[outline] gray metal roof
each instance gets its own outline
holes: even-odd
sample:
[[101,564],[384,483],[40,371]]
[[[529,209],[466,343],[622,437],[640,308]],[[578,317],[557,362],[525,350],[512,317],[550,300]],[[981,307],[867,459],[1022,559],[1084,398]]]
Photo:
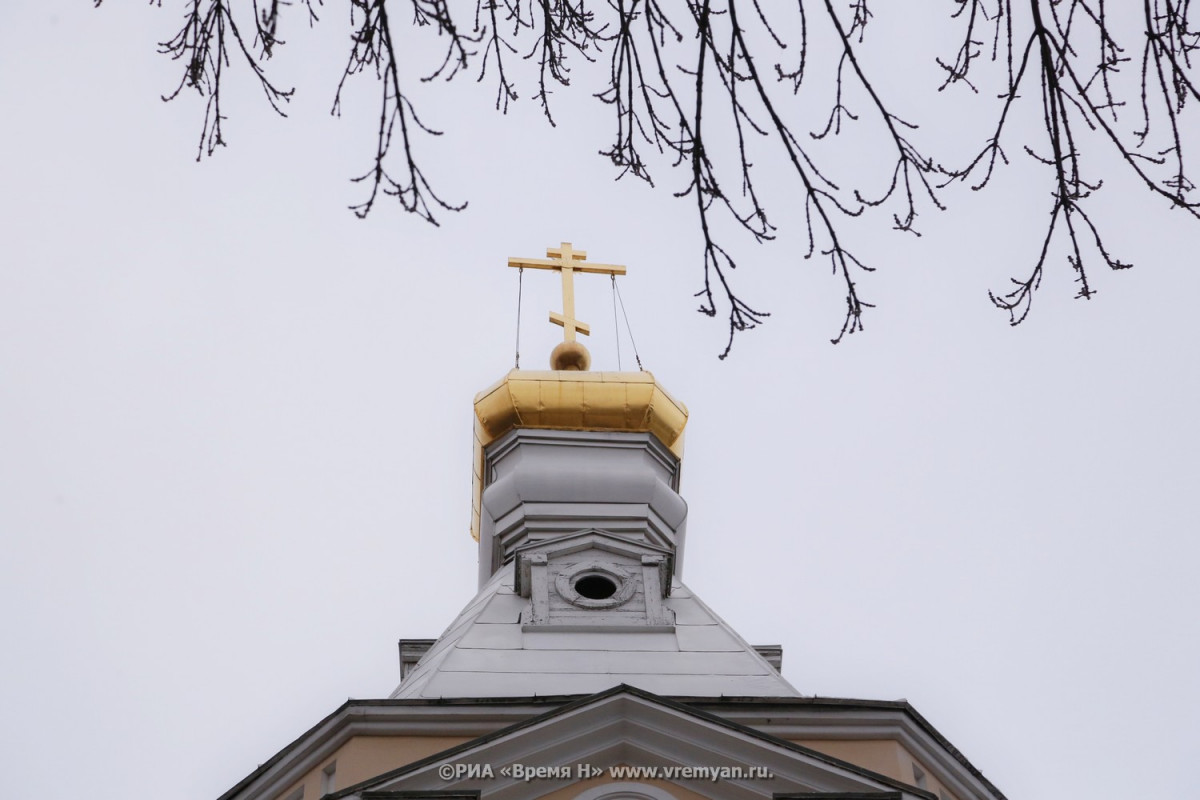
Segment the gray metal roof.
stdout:
[[800,695],[773,667],[677,579],[662,604],[674,612],[675,624],[667,629],[612,628],[535,630],[521,622],[521,615],[530,602],[514,591],[514,572],[512,563],[500,568],[390,696],[395,699],[476,698],[592,694],[623,684],[664,695],[703,697],[796,697]]

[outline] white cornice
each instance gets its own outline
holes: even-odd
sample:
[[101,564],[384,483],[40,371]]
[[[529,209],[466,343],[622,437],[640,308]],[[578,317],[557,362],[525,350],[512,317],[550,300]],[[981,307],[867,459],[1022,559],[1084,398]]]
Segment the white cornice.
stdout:
[[[751,766],[767,768],[775,777],[759,780],[722,780],[720,796],[735,800],[763,800],[779,792],[815,791],[828,793],[898,791],[915,800],[926,793],[838,759],[756,733],[635,690],[626,688],[607,692],[473,745],[457,748],[445,758],[432,758],[363,784],[363,791],[421,790],[483,791],[490,800],[529,800],[557,786],[576,782],[571,777],[532,784],[500,772],[502,765],[521,764],[552,767],[585,763],[604,768],[620,763],[644,766]],[[438,772],[443,763],[488,764],[496,771],[491,777],[468,776],[446,781]]]
[[[219,800],[260,800],[277,796],[325,761],[354,736],[460,736],[466,739],[483,737],[568,704],[578,698],[544,698],[510,702],[490,700],[448,702],[377,700],[350,701],[290,744]],[[961,755],[906,704],[865,701],[759,700],[681,700],[685,705],[779,739],[897,740],[931,771],[932,776],[962,800],[1004,800],[1004,796],[989,784]],[[646,718],[635,723],[651,731],[656,723]]]

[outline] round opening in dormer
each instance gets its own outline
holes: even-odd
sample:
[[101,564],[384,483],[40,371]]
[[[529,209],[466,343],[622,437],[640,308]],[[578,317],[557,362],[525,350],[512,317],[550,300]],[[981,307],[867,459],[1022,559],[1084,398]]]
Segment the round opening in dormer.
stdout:
[[585,598],[593,600],[604,600],[612,597],[617,591],[617,584],[609,577],[598,574],[587,574],[577,579],[573,587],[578,594]]

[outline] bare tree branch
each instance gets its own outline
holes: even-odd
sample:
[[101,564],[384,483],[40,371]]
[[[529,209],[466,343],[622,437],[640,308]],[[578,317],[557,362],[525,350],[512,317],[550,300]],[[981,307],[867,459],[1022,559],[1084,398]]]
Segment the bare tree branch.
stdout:
[[261,54],[256,56],[243,38],[226,0],[190,0],[184,24],[175,36],[159,45],[159,51],[184,64],[183,76],[175,90],[162,98],[165,102],[177,98],[185,88],[195,89],[201,97],[207,97],[197,156],[197,161],[205,154],[212,155],[217,146],[225,146],[222,130],[221,95],[223,70],[229,66],[228,37],[232,36],[233,42],[258,81],[272,109],[282,116],[286,116],[281,104],[289,101],[294,90],[279,90],[267,77],[260,63],[260,57],[266,57],[275,42],[273,38],[260,40]]
[[[352,180],[370,187],[366,199],[351,207],[360,217],[368,215],[381,195],[396,197],[401,208],[435,225],[437,212],[464,209],[435,192],[422,166],[425,144],[441,135],[418,116],[398,56],[400,28],[434,33],[445,49],[419,81],[450,80],[476,63],[476,81],[496,80],[495,108],[507,112],[523,79],[553,127],[552,95],[574,88],[601,61],[609,71],[586,89],[612,112],[613,139],[601,152],[621,176],[631,175],[654,187],[670,169],[682,179],[673,194],[693,201],[699,226],[694,255],[702,275],[700,311],[712,317],[724,310],[729,332],[722,358],[729,354],[736,334],[761,325],[770,314],[741,297],[733,279],[741,249],[735,238],[766,246],[779,232],[756,176],[765,165],[774,181],[789,180],[797,202],[786,203],[788,227],[802,226],[808,242],[803,256],[826,255],[845,295],[846,313],[834,343],[862,328],[865,309],[857,281],[873,270],[852,253],[845,218],[886,212],[894,229],[915,234],[921,209],[944,209],[942,191],[961,183],[982,191],[1014,153],[1025,152],[1045,173],[1050,197],[1048,220],[1027,273],[1006,292],[988,294],[1014,325],[1026,319],[1048,263],[1061,251],[1084,299],[1095,295],[1091,266],[1097,259],[1113,270],[1130,266],[1109,253],[1101,226],[1087,205],[1115,161],[1164,205],[1200,218],[1192,165],[1200,87],[1194,60],[1200,56],[1200,33],[1193,25],[1190,0],[1142,0],[1141,7],[1092,0],[951,0],[948,17],[960,28],[947,55],[929,54],[944,75],[936,89],[948,96],[961,87],[982,98],[994,97],[996,116],[981,126],[955,117],[957,106],[942,113],[976,143],[962,167],[946,168],[917,141],[918,124],[901,113],[871,74],[867,33],[879,37],[868,0],[801,0],[768,6],[759,0],[606,0],[478,0],[471,25],[460,28],[446,0],[347,0],[355,30],[332,110],[339,115],[348,78],[373,72],[381,93],[372,168]],[[205,100],[198,158],[224,144],[221,90],[232,51],[246,64],[274,110],[280,114],[292,94],[269,81],[263,65],[284,42],[277,33],[291,6],[303,6],[309,25],[318,21],[314,0],[252,0],[246,13],[226,0],[187,0],[184,25],[159,50],[184,65],[180,82],[167,101],[192,88]],[[871,139],[873,153],[890,153],[884,172],[846,174],[823,150],[850,127]],[[827,113],[817,113],[807,96],[818,55],[833,59],[823,77],[833,94]],[[1012,129],[1018,106],[1040,114],[1040,130],[1032,136]],[[253,13],[254,35],[244,38],[237,23],[239,14]],[[388,15],[407,3],[407,23]],[[1141,68],[1123,72],[1138,50]],[[803,146],[796,125],[813,128]],[[1122,127],[1131,106],[1137,128]],[[762,63],[774,68],[766,80]]]
[[[381,97],[377,143],[373,167],[352,181],[371,185],[368,199],[350,208],[361,218],[370,213],[380,193],[396,198],[404,210],[436,225],[435,208],[452,211],[464,210],[466,203],[452,204],[442,199],[433,189],[417,161],[413,136],[418,131],[435,137],[442,133],[429,127],[420,120],[412,103],[403,91],[385,0],[351,0],[352,12],[359,20],[348,62],[336,92],[332,113],[340,115],[342,93],[346,79],[371,69],[380,83]],[[474,40],[459,33],[450,15],[445,0],[412,0],[414,23],[419,26],[434,26],[438,32],[447,35],[449,43],[443,61],[424,81],[443,76],[449,79],[467,66],[469,54],[467,47]],[[398,133],[403,161],[401,172],[395,173],[387,167],[394,139]]]

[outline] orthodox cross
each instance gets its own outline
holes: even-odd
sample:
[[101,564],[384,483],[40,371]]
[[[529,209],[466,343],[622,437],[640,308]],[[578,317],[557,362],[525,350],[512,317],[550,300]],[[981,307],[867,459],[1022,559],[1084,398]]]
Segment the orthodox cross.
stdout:
[[561,314],[550,312],[549,319],[552,323],[562,326],[564,330],[564,341],[575,341],[577,332],[590,336],[590,328],[586,323],[575,319],[574,288],[574,272],[620,275],[626,274],[626,267],[618,265],[595,264],[586,262],[586,251],[574,250],[570,242],[563,242],[559,248],[547,248],[547,259],[508,258],[508,267],[544,269],[560,271],[562,278],[563,310]]

